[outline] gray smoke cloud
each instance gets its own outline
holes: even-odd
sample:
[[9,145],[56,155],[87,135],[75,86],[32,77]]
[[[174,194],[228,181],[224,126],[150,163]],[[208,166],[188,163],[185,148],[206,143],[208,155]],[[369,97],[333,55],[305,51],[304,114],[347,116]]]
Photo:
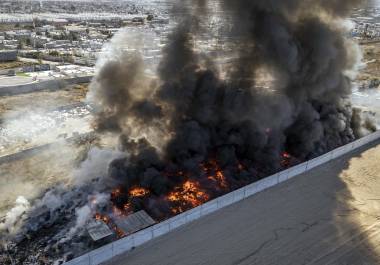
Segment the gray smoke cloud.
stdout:
[[[351,91],[351,81],[347,72],[354,69],[357,55],[352,48],[353,43],[344,37],[343,18],[362,1],[348,1],[253,0],[221,1],[198,1],[175,6],[171,14],[178,24],[169,37],[167,46],[163,49],[163,58],[158,67],[156,81],[148,80],[142,75],[143,63],[131,56],[121,57],[103,67],[94,84],[99,92],[100,112],[98,129],[112,130],[116,127],[122,135],[120,139],[121,148],[129,153],[127,158],[115,160],[110,166],[109,175],[120,183],[126,191],[134,186],[141,186],[152,191],[152,198],[136,204],[140,208],[144,208],[157,218],[168,212],[169,205],[162,206],[162,197],[187,179],[195,179],[203,184],[208,193],[215,195],[215,187],[205,181],[198,164],[215,158],[226,174],[231,189],[279,170],[283,167],[283,152],[289,153],[299,161],[312,158],[351,141],[360,135],[360,119],[353,113],[349,98]],[[205,36],[210,29],[206,27],[208,18],[214,15],[215,7],[219,8],[218,16],[223,16],[218,36],[231,51],[233,58],[221,72],[214,58],[196,50],[197,42]],[[177,171],[189,172],[186,177],[167,177]],[[246,169],[239,173],[234,169],[238,163],[243,163]],[[261,78],[264,72],[271,79],[263,85]],[[129,200],[127,195],[120,205]],[[109,115],[103,115],[110,109]]]

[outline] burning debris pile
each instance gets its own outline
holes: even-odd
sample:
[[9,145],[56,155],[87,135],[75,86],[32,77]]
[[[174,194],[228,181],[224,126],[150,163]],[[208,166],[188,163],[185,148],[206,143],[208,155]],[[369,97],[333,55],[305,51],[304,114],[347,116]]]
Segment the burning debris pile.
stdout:
[[[100,110],[97,117],[97,130],[120,134],[120,149],[127,153],[126,157],[112,162],[109,168],[109,175],[121,193],[111,201],[121,210],[126,205],[134,211],[144,209],[158,221],[201,204],[210,199],[264,177],[270,174],[321,154],[351,141],[360,136],[358,122],[353,113],[349,100],[351,89],[350,71],[354,68],[357,56],[351,42],[344,38],[342,23],[344,17],[359,1],[242,1],[218,1],[214,8],[226,11],[217,14],[225,14],[222,39],[235,47],[235,58],[224,73],[218,72],[218,66],[208,55],[196,52],[195,44],[207,31],[204,21],[214,13],[206,1],[199,1],[191,7],[183,6],[174,11],[174,17],[179,14],[178,24],[169,38],[169,42],[162,52],[164,56],[157,70],[158,79],[153,83],[144,77],[144,66],[138,55],[123,54],[104,64],[92,86],[92,91]],[[274,78],[269,90],[257,85],[258,74],[264,70]],[[131,196],[129,191],[136,188],[145,190],[140,196]]]
[[[56,209],[69,220],[50,218],[52,224],[43,230],[49,235],[49,243],[42,246],[45,256],[57,257],[74,249],[78,245],[92,247],[83,230],[86,221],[93,218],[108,224],[115,231],[115,235],[123,236],[116,224],[117,220],[143,210],[157,222],[197,206],[209,200],[288,167],[347,143],[359,137],[358,119],[354,118],[349,99],[351,91],[351,72],[356,62],[356,53],[352,43],[343,37],[344,30],[341,25],[342,20],[360,0],[337,0],[333,1],[317,0],[256,0],[216,1],[212,6],[206,1],[197,0],[190,6],[175,8],[172,15],[178,22],[163,52],[163,58],[157,69],[158,78],[152,81],[145,76],[143,61],[137,54],[122,53],[104,63],[92,84],[90,93],[97,107],[96,127],[98,131],[119,135],[119,149],[122,155],[110,161],[106,175],[100,175],[59,196],[76,199],[63,199],[66,204]],[[205,53],[198,52],[194,44],[207,33],[206,20],[217,13],[223,18],[219,37],[234,49],[234,59],[224,72],[220,72],[218,65]],[[269,90],[258,86],[258,74],[264,71],[274,77]],[[20,244],[44,236],[39,233],[22,239]],[[102,194],[101,204],[90,194]]]

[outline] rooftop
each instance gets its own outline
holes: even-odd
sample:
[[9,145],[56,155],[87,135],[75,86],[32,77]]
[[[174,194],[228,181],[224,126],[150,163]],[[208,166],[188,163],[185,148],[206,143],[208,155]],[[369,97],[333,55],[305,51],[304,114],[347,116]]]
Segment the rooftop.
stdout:
[[126,234],[130,234],[150,226],[154,224],[155,222],[144,210],[137,212],[124,218],[119,219],[115,222],[118,227],[123,230]]

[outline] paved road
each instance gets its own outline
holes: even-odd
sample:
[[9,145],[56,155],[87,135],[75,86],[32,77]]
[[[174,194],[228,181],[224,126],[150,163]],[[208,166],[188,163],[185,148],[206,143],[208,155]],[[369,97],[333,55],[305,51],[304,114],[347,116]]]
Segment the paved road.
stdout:
[[24,85],[35,82],[32,77],[16,76],[12,76],[10,77],[0,77],[0,87],[16,86],[20,85]]
[[265,264],[298,265],[302,264],[369,265],[380,264],[380,142],[355,153],[336,160],[250,198],[212,214],[161,237],[116,258],[107,264],[118,265],[241,265]]

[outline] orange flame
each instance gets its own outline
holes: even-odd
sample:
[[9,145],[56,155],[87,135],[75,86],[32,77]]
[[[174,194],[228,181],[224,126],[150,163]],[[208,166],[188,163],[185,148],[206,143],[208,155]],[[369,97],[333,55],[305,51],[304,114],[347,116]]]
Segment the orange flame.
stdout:
[[200,165],[200,166],[205,173],[209,175],[208,178],[208,179],[217,183],[217,185],[223,189],[228,189],[229,187],[228,183],[223,171],[216,160],[211,160],[209,161]]
[[132,211],[132,206],[130,202],[127,203],[123,205],[124,211],[128,212]]
[[150,193],[149,190],[148,190],[144,188],[137,187],[135,188],[134,188],[129,191],[129,195],[132,197],[143,197],[149,194]]
[[282,158],[281,162],[280,162],[282,167],[286,167],[285,168],[290,166],[291,165],[291,161],[292,157],[288,152],[284,152],[281,154]]
[[181,187],[177,187],[175,191],[170,193],[167,197],[168,201],[172,202],[176,205],[172,209],[172,213],[180,213],[184,211],[188,208],[192,208],[196,207],[209,200],[209,195],[205,191],[201,190],[198,182],[192,181],[186,181]]
[[101,213],[96,213],[95,215],[95,219],[98,220],[102,221],[107,224],[111,223],[110,222],[110,218],[108,216],[100,214]]
[[121,189],[119,188],[114,189],[111,193],[111,197],[114,198],[119,197],[122,193]]
[[95,215],[95,219],[101,221],[102,221],[110,227],[116,234],[118,238],[121,238],[125,236],[125,235],[124,231],[123,231],[116,226],[111,219],[111,218],[105,215],[99,214],[101,213],[96,213]]
[[226,189],[227,187],[228,189],[228,184],[224,175],[224,174],[222,170],[218,170],[216,173],[216,178],[218,181],[221,187]]

